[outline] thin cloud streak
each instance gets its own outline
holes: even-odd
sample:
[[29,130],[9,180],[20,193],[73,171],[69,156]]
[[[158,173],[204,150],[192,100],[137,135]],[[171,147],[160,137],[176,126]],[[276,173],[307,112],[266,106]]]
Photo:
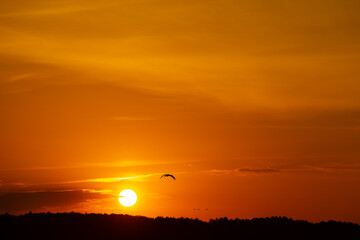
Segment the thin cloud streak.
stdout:
[[256,169],[244,168],[240,169],[238,169],[236,170],[240,172],[257,173],[276,173],[281,172],[281,170],[273,168]]
[[[18,182],[0,181],[0,191],[15,192],[25,192],[30,190],[28,189],[33,189],[30,191],[43,191],[44,187],[46,187],[45,191],[52,190],[56,187],[64,188],[65,186],[69,187],[65,190],[69,190],[78,189],[82,184],[91,183],[114,183],[124,181],[140,181],[146,178],[157,176],[160,177],[164,172],[156,172],[158,173],[142,174],[133,176],[123,177],[96,178],[76,180],[64,181],[42,182],[43,183],[33,182]],[[182,172],[175,172],[174,175],[178,175],[187,173],[191,173],[188,171],[184,171]],[[83,189],[81,186],[79,189]],[[99,191],[98,189],[93,191]],[[71,186],[78,186],[74,187]]]
[[22,171],[43,170],[58,170],[75,169],[96,168],[102,167],[103,168],[117,168],[128,167],[143,166],[164,165],[171,164],[175,162],[166,161],[168,162],[162,161],[150,161],[152,162],[147,161],[125,160],[124,161],[116,162],[112,162],[90,163],[85,163],[77,165],[69,166],[41,166],[27,167],[23,167],[7,169],[1,169],[0,171]]
[[111,117],[110,120],[121,121],[146,121],[155,120],[155,118],[147,117],[143,117],[127,116],[113,116],[115,117]]
[[349,163],[345,164],[341,163],[333,163],[325,165],[302,165],[291,167],[286,167],[276,168],[272,167],[264,168],[246,168],[224,169],[214,169],[205,172],[212,174],[233,174],[241,176],[247,175],[258,174],[258,175],[263,174],[276,174],[296,172],[306,172],[310,171],[319,172],[324,172],[347,171],[360,171],[360,163]]
[[[146,174],[129,177],[113,178],[104,178],[90,179],[86,180],[72,181],[72,183],[90,182],[105,182],[103,183],[116,182],[126,180],[134,180],[138,179],[151,177],[156,176],[160,176],[164,173],[153,173],[149,174]],[[187,173],[189,173],[184,171],[182,172],[173,173],[176,175]]]
[[207,171],[208,173],[223,174],[269,174],[278,173],[282,172],[282,170],[275,168],[238,168],[234,169],[216,169]]
[[69,14],[86,12],[102,10],[102,9],[107,8],[118,5],[118,3],[114,2],[106,1],[102,2],[98,2],[95,4],[90,5],[88,1],[87,0],[86,4],[75,4],[72,6],[67,4],[59,5],[61,4],[56,5],[52,8],[41,8],[41,6],[32,5],[33,9],[20,10],[11,12],[11,11],[4,13],[0,13],[0,18],[13,17],[44,17],[56,15]]
[[133,180],[150,177],[155,176],[159,176],[164,173],[150,173],[152,174],[147,174],[132,176],[128,177],[108,178],[102,178],[86,179],[73,181],[69,181],[57,182],[51,184],[64,184],[83,183],[107,183],[118,182],[128,180]]

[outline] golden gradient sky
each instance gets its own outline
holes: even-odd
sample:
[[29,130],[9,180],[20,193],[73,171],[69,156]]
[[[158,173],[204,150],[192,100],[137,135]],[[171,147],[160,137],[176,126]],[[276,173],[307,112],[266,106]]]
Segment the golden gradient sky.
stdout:
[[[218,217],[243,218],[281,216],[317,221],[333,219],[360,222],[360,139],[360,0],[273,0],[220,0],[142,0],[52,0],[0,0],[0,213],[8,212],[17,214],[29,211],[65,211],[123,213],[151,216],[197,217],[205,220]],[[116,197],[123,188],[131,188],[138,193],[138,203],[129,209],[120,206]],[[158,179],[165,172],[174,173],[178,180]]]

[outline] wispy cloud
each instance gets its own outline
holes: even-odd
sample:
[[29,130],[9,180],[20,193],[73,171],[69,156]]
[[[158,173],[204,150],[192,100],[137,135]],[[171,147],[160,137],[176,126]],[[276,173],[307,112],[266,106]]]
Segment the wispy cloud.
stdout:
[[37,6],[35,2],[32,8],[15,10],[16,11],[9,11],[5,13],[0,13],[0,17],[21,17],[38,16],[36,17],[47,16],[56,15],[69,14],[82,12],[86,12],[99,10],[104,8],[109,7],[116,5],[116,4],[108,2],[92,4],[88,4],[89,2],[85,5],[84,4],[80,5],[72,4],[74,5],[66,5],[68,6],[58,4],[51,8],[47,7],[43,7],[40,5]]
[[207,171],[210,173],[219,174],[265,174],[280,173],[282,170],[275,168],[238,168],[234,169],[216,169]]
[[281,173],[304,172],[324,172],[347,171],[360,171],[360,163],[326,163],[328,164],[310,165],[302,165],[282,167],[276,167],[254,168],[246,168],[224,169],[215,169],[207,171],[208,173],[215,174],[233,174],[241,176],[247,175],[258,174],[276,174]]
[[23,80],[34,76],[34,74],[32,73],[23,73],[25,74],[21,74],[14,76],[11,77],[7,80],[10,82],[14,82]]
[[355,171],[359,171],[360,169],[360,163],[353,162],[351,163],[343,163],[335,162],[331,162],[326,164],[320,165],[303,165],[297,169],[312,171]]
[[241,168],[236,170],[239,172],[252,173],[277,173],[282,171],[280,169],[272,168],[261,168],[263,169],[259,168]]
[[[163,173],[152,173],[148,174],[145,174],[132,176],[124,177],[116,177],[102,178],[86,179],[73,181],[69,181],[61,182],[63,184],[69,183],[67,184],[76,183],[87,183],[85,182],[92,183],[107,183],[118,182],[126,180],[133,180],[150,177],[155,176],[159,176]],[[59,184],[59,182],[55,183],[58,184]]]
[[154,120],[154,118],[148,117],[131,116],[114,116],[110,118],[109,119],[109,120],[120,121],[145,121]]
[[[59,181],[49,181],[51,182],[45,180],[41,182],[37,181],[33,182],[32,181],[20,182],[4,181],[0,181],[0,194],[6,192],[18,192],[37,191],[41,191],[45,189],[45,191],[57,189],[64,189],[68,190],[79,189],[83,189],[83,186],[95,186],[94,191],[99,191],[99,185],[96,184],[100,183],[104,187],[108,183],[115,183],[123,181],[144,181],[146,178],[155,177],[159,178],[164,172],[154,172],[156,173],[141,174],[118,177],[86,178],[81,179],[77,180]],[[174,172],[173,174],[177,175],[184,174],[189,172],[184,171],[180,172]],[[91,189],[86,189],[89,191]]]
[[[105,182],[103,183],[116,182],[126,180],[139,180],[139,179],[151,177],[156,176],[160,176],[165,173],[161,172],[158,172],[156,173],[143,174],[132,176],[127,177],[111,178],[102,178],[90,179],[84,180],[74,181],[71,183],[90,182]],[[182,171],[180,172],[176,172],[172,174],[177,175],[188,173],[189,173],[188,171]]]
[[113,178],[103,178],[89,179],[85,180],[73,181],[74,182],[117,182],[119,181],[133,179],[138,178],[138,176],[133,176],[135,177],[129,177]]

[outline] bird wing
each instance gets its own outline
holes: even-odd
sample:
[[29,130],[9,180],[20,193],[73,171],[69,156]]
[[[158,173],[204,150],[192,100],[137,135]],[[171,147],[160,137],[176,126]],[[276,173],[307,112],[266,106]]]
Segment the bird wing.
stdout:
[[160,179],[164,177],[170,177],[174,179],[175,181],[176,179],[173,175],[169,174],[163,174],[160,178]]

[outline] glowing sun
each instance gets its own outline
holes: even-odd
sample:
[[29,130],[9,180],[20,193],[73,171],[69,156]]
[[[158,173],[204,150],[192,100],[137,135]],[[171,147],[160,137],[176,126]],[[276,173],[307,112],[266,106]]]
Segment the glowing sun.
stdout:
[[136,203],[137,199],[137,195],[136,194],[133,190],[128,189],[124,189],[126,190],[121,191],[118,198],[120,203],[121,204],[126,207],[128,207],[132,206]]

